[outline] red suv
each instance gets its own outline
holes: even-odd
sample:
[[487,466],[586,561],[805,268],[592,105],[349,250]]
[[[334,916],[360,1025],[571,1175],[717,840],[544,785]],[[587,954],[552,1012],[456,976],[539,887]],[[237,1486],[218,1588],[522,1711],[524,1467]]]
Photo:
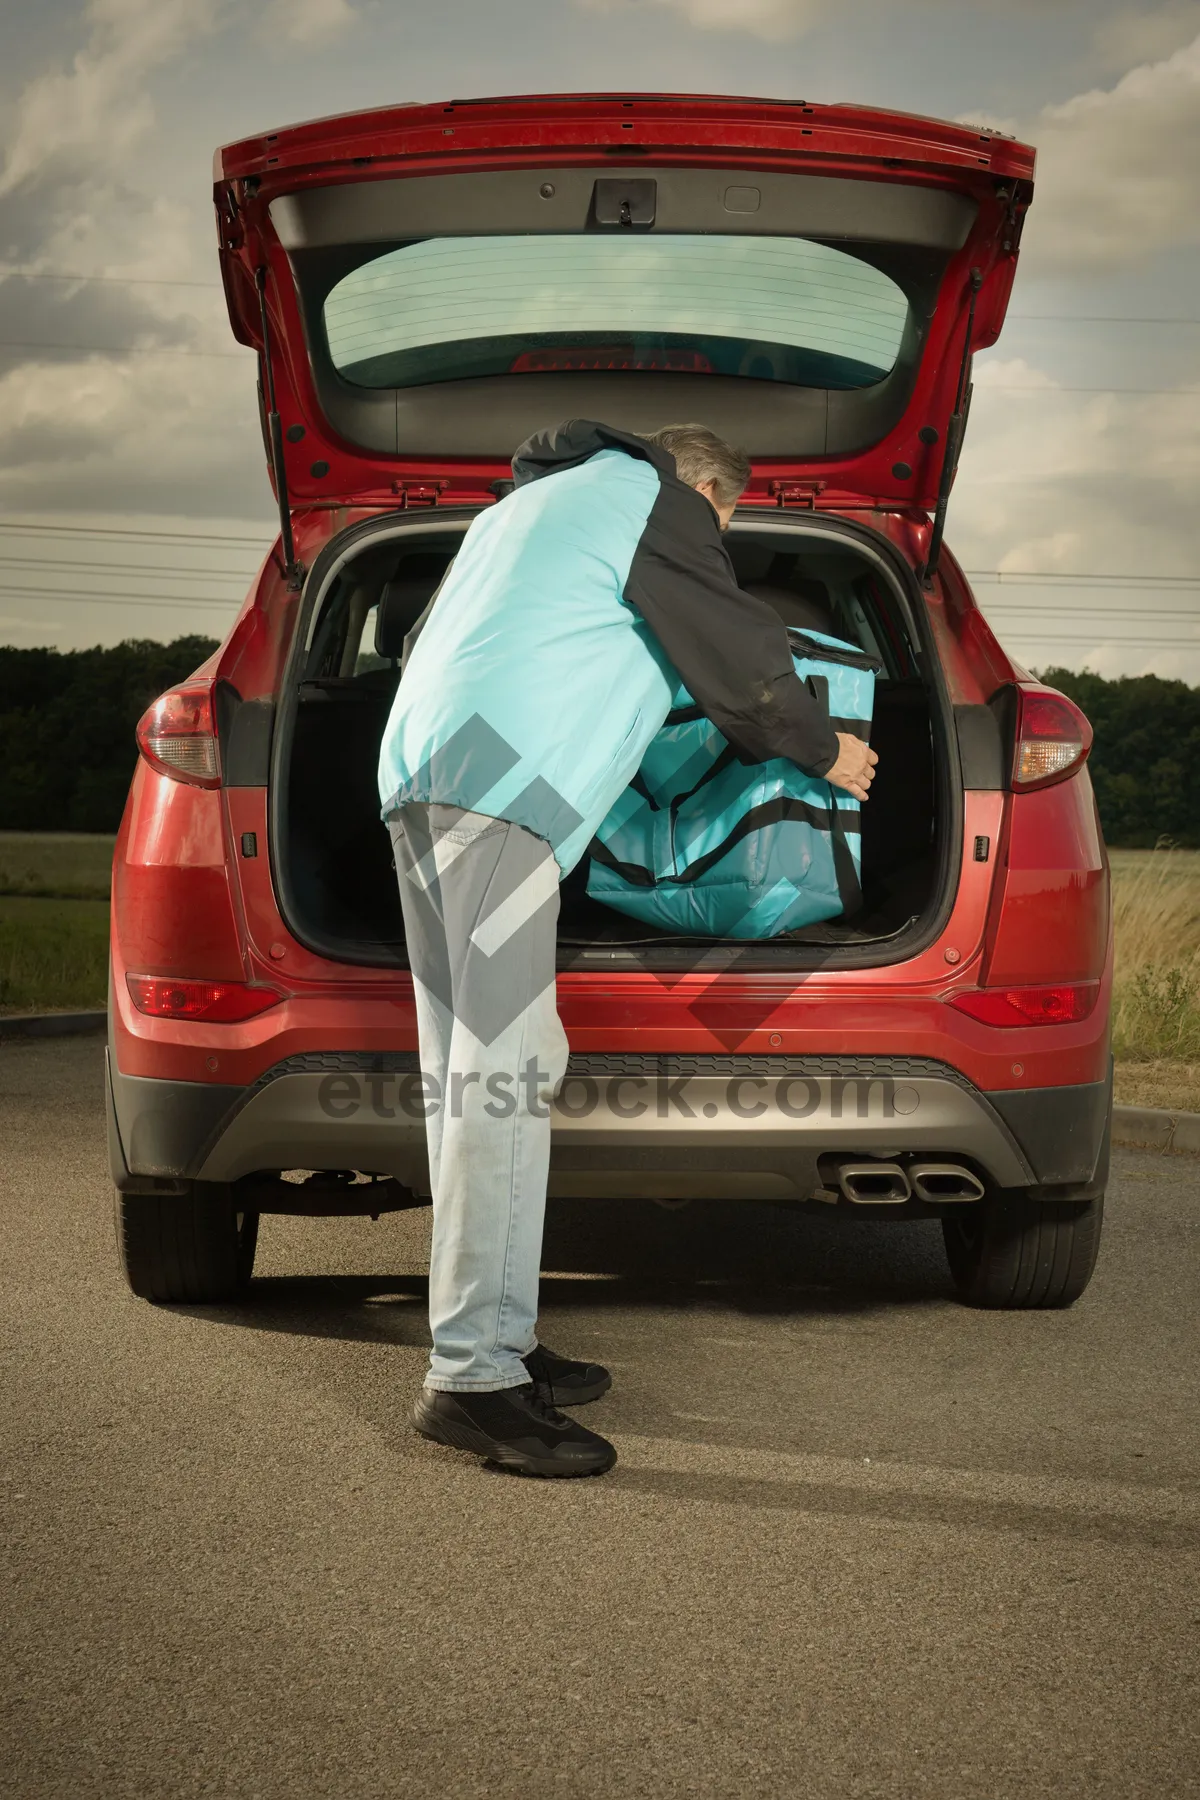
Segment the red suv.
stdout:
[[114,864],[108,1099],[122,1266],[134,1291],[156,1301],[228,1298],[249,1278],[259,1213],[379,1214],[427,1197],[423,1086],[395,875],[376,788],[377,753],[407,637],[474,517],[507,493],[512,449],[535,429],[578,415],[639,431],[696,418],[749,450],[754,474],[727,539],[737,574],[792,622],[858,643],[879,665],[872,735],[880,770],[862,820],[862,908],[853,916],[752,944],[670,936],[590,900],[585,865],[563,884],[558,993],[573,1054],[555,1117],[551,1195],[768,1200],[942,1221],[953,1277],[964,1300],[1002,1307],[1063,1306],[1083,1292],[1095,1261],[1109,1152],[1111,928],[1107,863],[1086,765],[1091,730],[1077,708],[1013,663],[994,638],[941,534],[971,394],[971,356],[1000,333],[1032,185],[1033,151],[996,133],[865,109],[719,97],[586,95],[404,106],[270,132],[217,153],[215,193],[221,264],[234,336],[258,352],[264,442],[282,529],[226,642],[200,670],[148,710]]

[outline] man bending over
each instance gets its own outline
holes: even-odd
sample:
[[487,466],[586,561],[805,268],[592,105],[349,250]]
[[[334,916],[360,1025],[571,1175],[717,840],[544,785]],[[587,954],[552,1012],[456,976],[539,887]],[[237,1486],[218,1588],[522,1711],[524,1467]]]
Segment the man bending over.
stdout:
[[567,1045],[554,1000],[558,882],[575,865],[666,718],[678,681],[747,762],[784,757],[865,801],[877,755],[856,738],[839,733],[796,675],[783,625],[769,606],[740,591],[721,538],[751,473],[746,456],[700,425],[672,426],[645,438],[579,419],[531,437],[513,458],[514,492],[474,520],[407,661],[381,747],[380,794],[393,842],[415,991],[433,1206],[429,1301],[434,1349],[413,1422],[423,1435],[529,1474],[600,1474],[616,1462],[614,1446],[558,1409],[598,1398],[612,1383],[604,1368],[559,1357],[536,1340],[538,1284],[550,1148],[549,1104],[566,1071]]

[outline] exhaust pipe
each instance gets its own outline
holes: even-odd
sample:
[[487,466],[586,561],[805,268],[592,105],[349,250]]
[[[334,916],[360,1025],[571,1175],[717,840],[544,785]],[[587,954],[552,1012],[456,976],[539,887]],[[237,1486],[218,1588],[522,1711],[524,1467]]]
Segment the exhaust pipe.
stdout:
[[982,1199],[985,1193],[984,1185],[976,1175],[961,1165],[929,1162],[913,1164],[908,1171],[914,1195],[922,1201],[935,1203],[954,1202],[973,1202]]
[[904,1169],[896,1163],[883,1162],[843,1163],[837,1170],[838,1185],[846,1199],[857,1204],[903,1204],[910,1198],[910,1184]]

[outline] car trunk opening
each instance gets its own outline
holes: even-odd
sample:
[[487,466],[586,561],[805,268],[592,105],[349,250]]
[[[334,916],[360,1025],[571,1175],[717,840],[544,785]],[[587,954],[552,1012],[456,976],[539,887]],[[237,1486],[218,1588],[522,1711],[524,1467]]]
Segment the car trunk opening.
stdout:
[[[282,914],[296,938],[332,960],[384,968],[406,966],[404,935],[388,831],[380,821],[376,774],[380,742],[397,686],[403,641],[436,590],[470,520],[463,515],[369,521],[336,538],[310,574],[280,706],[272,766],[272,865]],[[947,748],[946,705],[932,652],[923,641],[921,602],[875,533],[831,519],[788,520],[736,518],[727,542],[741,585],[775,606],[785,624],[847,640],[879,661],[871,739],[881,758],[872,796],[862,813],[862,908],[857,913],[757,943],[736,942],[738,966],[810,966],[824,962],[875,964],[906,958],[932,933],[949,902],[958,855],[956,765]],[[712,954],[714,940],[659,931],[587,896],[587,858],[563,882],[559,934],[561,964],[684,968]]]

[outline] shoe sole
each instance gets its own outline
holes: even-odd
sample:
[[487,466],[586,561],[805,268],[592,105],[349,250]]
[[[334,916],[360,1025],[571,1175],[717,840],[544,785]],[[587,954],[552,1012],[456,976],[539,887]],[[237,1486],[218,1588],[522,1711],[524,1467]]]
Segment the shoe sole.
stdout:
[[423,1423],[413,1420],[414,1430],[429,1441],[482,1457],[485,1462],[510,1472],[551,1479],[562,1478],[583,1478],[607,1473],[617,1462],[617,1452],[612,1446],[607,1460],[589,1467],[567,1467],[551,1458],[540,1459],[518,1451],[507,1451],[483,1433],[440,1420],[435,1430]]

